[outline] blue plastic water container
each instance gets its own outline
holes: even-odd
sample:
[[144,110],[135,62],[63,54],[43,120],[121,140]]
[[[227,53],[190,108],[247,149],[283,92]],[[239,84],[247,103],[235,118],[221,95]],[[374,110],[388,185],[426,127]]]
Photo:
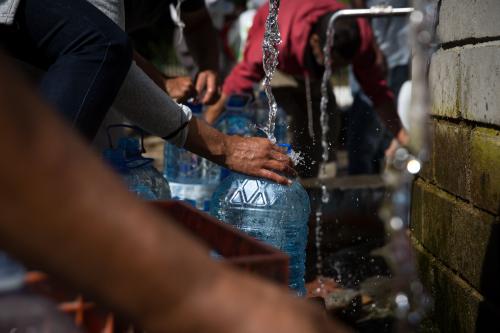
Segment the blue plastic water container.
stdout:
[[129,190],[145,200],[166,200],[171,199],[171,194],[169,185],[160,172],[155,169],[153,165],[153,159],[142,157],[140,143],[138,139],[129,137],[131,138],[122,138],[119,140],[118,147],[106,149],[103,154],[104,158],[121,176],[125,182]]
[[[208,212],[212,194],[220,182],[221,167],[220,166],[182,148],[177,147],[171,144],[167,143],[164,150],[164,176],[169,182],[173,199],[182,200],[201,210]],[[191,109],[194,116],[200,117],[202,113],[202,105],[187,104]]]
[[259,240],[267,243],[287,253],[290,257],[290,280],[289,287],[299,295],[305,295],[305,252],[307,243],[308,225],[310,210],[309,196],[300,183],[296,180],[288,187],[265,179],[250,177],[237,173],[233,173],[222,182],[213,195],[211,206],[211,213],[214,217],[239,229]]

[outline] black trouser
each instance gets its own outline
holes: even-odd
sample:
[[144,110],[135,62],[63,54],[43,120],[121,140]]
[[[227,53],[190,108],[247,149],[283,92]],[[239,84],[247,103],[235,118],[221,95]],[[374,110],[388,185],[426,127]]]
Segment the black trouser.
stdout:
[[116,25],[96,8],[85,0],[22,0],[16,14],[15,23],[12,27],[1,27],[0,32],[0,42],[12,56],[46,71],[39,82],[41,95],[59,111],[88,139],[93,139],[106,113],[112,104],[130,67],[132,56],[132,49],[126,34]]

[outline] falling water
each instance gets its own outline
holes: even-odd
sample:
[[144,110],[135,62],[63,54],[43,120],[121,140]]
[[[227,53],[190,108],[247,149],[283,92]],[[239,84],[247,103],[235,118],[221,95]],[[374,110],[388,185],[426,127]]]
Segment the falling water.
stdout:
[[[328,100],[329,81],[331,77],[332,73],[330,51],[333,45],[333,40],[334,30],[332,25],[327,31],[326,42],[323,50],[324,56],[324,64],[325,68],[322,79],[321,88],[320,117],[321,132],[322,158],[321,169],[320,174],[325,174],[324,170],[329,158],[329,146],[327,138],[329,130]],[[318,205],[316,213],[316,228],[315,237],[316,235],[317,271],[318,277],[320,281],[320,287],[323,272],[322,268],[323,266],[321,249],[320,247],[322,232],[322,215],[323,205],[329,203],[330,197],[326,185],[321,182],[321,200]]]
[[280,0],[269,0],[269,13],[266,20],[263,44],[263,66],[265,74],[264,83],[264,89],[268,100],[269,108],[269,114],[268,123],[266,127],[262,129],[270,140],[275,143],[276,139],[274,134],[275,130],[275,124],[278,107],[271,88],[271,81],[278,64],[278,56],[279,52],[278,47],[281,42],[281,38],[278,23],[278,13]]
[[[411,17],[413,47],[415,58],[413,63],[414,73],[413,79],[414,83],[411,109],[412,119],[411,145],[408,150],[401,147],[397,152],[394,160],[384,174],[385,181],[388,192],[387,200],[381,209],[380,216],[385,222],[390,238],[384,254],[393,268],[394,278],[392,283],[394,292],[394,302],[398,319],[398,331],[403,332],[410,331],[421,319],[429,301],[418,278],[415,260],[408,236],[410,197],[409,188],[414,175],[420,171],[421,160],[425,159],[427,153],[426,116],[430,103],[426,74],[432,47],[434,32],[435,1],[429,0],[414,0],[417,9]],[[334,27],[331,23],[328,28],[326,42],[323,50],[325,71],[324,71],[321,89],[322,96],[320,104],[323,154],[323,169],[329,156],[328,146],[326,137],[329,130],[327,109],[328,101],[328,84],[332,73],[330,53],[333,45]],[[320,249],[322,213],[322,204],[329,200],[325,185],[321,183],[322,195],[316,214],[316,234],[319,240],[316,244],[318,253],[318,275],[322,274],[322,255]],[[377,8],[377,14],[383,15],[388,13],[392,8]],[[361,12],[356,13],[352,12],[347,16],[364,16]]]

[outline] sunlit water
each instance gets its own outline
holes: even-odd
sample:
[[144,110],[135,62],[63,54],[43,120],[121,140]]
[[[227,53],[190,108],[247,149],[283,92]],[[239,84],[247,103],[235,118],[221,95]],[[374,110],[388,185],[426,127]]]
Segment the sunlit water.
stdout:
[[271,88],[271,81],[278,64],[278,58],[279,52],[278,48],[281,40],[278,23],[278,13],[280,1],[278,0],[269,0],[269,13],[265,25],[265,30],[263,44],[263,66],[265,74],[264,83],[264,89],[268,100],[269,110],[268,124],[262,130],[265,132],[267,136],[272,142],[276,142],[275,133],[275,124],[278,107]]

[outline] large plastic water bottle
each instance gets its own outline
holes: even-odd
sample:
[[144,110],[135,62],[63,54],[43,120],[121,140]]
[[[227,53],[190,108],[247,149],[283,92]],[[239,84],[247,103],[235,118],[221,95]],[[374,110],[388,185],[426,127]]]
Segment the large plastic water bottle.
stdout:
[[[173,199],[183,200],[187,202],[201,210],[208,211],[212,194],[220,182],[220,177],[221,169],[218,165],[184,149],[167,143],[164,150],[164,176],[169,182]],[[201,116],[202,110],[201,105],[188,104],[192,111],[194,116],[198,117]]]
[[166,200],[171,199],[171,194],[169,184],[163,177],[161,173],[154,168],[152,159],[141,156],[142,149],[138,139],[129,137],[120,139],[116,149],[111,148],[104,151],[104,157],[122,177],[130,191],[136,194],[141,198],[145,200]]
[[237,173],[233,173],[223,181],[214,193],[211,206],[211,214],[218,219],[232,225],[259,240],[267,243],[287,253],[290,257],[289,271],[290,275],[289,287],[296,291],[298,295],[304,295],[306,291],[304,282],[305,268],[305,251],[307,243],[308,223],[310,211],[310,206],[308,194],[298,181],[294,181],[290,186],[284,186],[268,180],[245,176]]
[[18,289],[23,286],[26,271],[23,265],[13,259],[4,252],[0,252],[0,293],[9,292]]
[[255,134],[256,130],[254,119],[254,114],[248,106],[252,97],[248,95],[235,94],[230,96],[225,106],[225,111],[217,122],[216,127],[222,132],[229,135],[252,136]]
[[[257,128],[261,129],[265,128],[268,124],[269,110],[268,100],[266,95],[264,91],[260,91],[257,99],[252,103],[251,107],[255,115],[255,121],[257,125]],[[276,139],[278,143],[289,143],[288,132],[288,124],[287,115],[283,108],[278,107],[277,112],[275,126],[275,130],[274,134]]]

